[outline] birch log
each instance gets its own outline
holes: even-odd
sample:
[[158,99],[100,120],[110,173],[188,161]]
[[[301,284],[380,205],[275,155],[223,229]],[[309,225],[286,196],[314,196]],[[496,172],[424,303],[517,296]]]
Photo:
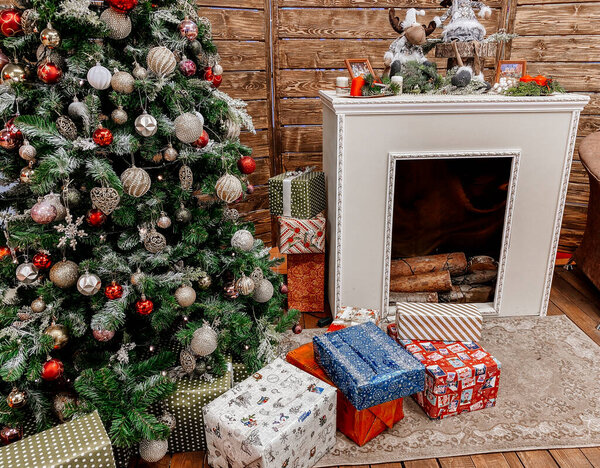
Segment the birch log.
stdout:
[[449,271],[451,275],[460,275],[464,274],[467,268],[467,260],[464,253],[460,252],[444,254],[416,257],[411,257],[393,260],[391,263],[391,277],[415,275],[440,271]]
[[449,271],[436,271],[434,272],[426,273],[408,276],[402,276],[392,277],[390,283],[390,291],[395,292],[413,293],[414,292],[433,292],[450,291],[452,287],[451,277]]

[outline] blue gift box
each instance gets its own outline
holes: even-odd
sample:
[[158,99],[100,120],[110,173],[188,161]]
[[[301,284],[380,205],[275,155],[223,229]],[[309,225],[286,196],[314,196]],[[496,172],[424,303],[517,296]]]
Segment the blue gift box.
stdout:
[[358,410],[367,408],[423,391],[425,382],[425,367],[408,352],[396,343],[373,323],[370,322],[313,337],[315,357],[328,376]]

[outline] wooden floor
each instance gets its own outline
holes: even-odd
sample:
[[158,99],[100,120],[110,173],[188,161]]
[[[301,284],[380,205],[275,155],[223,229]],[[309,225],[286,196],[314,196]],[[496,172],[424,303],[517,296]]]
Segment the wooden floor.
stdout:
[[[600,447],[592,448],[550,450],[498,453],[447,458],[432,459],[386,464],[370,465],[374,468],[513,468],[517,467],[532,468],[551,468],[555,467],[566,468],[600,468]],[[565,314],[600,346],[600,332],[595,328],[600,322],[600,293],[587,279],[577,272],[569,272],[559,267],[556,271],[551,296],[551,302],[548,313],[552,315]],[[139,461],[131,463],[130,468],[187,468],[208,466],[203,452],[169,455],[157,463],[150,464]],[[315,328],[318,318],[324,314],[304,314],[302,321],[303,328]],[[354,467],[355,468],[369,468],[368,464]]]

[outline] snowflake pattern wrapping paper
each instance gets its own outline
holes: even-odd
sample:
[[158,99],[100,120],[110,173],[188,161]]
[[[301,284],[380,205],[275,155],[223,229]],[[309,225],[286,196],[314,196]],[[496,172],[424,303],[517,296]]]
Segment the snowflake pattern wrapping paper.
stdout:
[[346,307],[346,306],[339,309],[332,323],[327,330],[329,332],[368,322],[372,322],[379,326],[380,318],[379,310],[361,308],[359,307]]
[[356,409],[361,410],[423,391],[425,378],[425,367],[408,352],[399,346],[377,326],[373,323],[369,322],[322,335],[313,338],[315,358],[328,376],[345,395]]
[[312,466],[334,446],[336,431],[336,389],[320,380],[302,371],[280,359],[276,360],[213,401],[204,408],[208,456],[208,463],[214,468],[241,468],[245,467],[266,468],[307,468]]
[[388,334],[426,366],[426,381],[424,391],[412,396],[431,419],[438,419],[466,412],[474,411],[495,406],[498,392],[501,368],[500,362],[475,342],[462,342],[440,341],[408,340],[397,339],[397,331],[395,325],[391,324],[388,327]]
[[73,468],[77,467],[116,468],[110,441],[98,413],[96,411],[88,415],[57,426],[26,438],[0,449],[0,468],[34,467],[45,468]]
[[[399,399],[388,402],[359,411],[351,404],[342,392],[338,388],[337,397],[337,429],[358,445],[362,446],[383,432],[386,428],[391,428],[404,417],[403,408],[403,399]],[[307,343],[288,353],[286,358],[288,362],[333,386],[332,381],[328,378],[323,370],[316,362],[314,356],[313,343]]]

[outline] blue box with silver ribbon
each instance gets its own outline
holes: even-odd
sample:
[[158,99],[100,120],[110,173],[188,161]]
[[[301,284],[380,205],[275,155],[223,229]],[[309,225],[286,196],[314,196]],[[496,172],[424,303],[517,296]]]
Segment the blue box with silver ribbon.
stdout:
[[423,391],[425,383],[425,367],[407,351],[398,345],[374,323],[369,322],[317,336],[313,338],[315,357],[328,376],[358,410],[364,409]]
[[304,171],[288,172],[278,175],[269,179],[269,197],[270,211],[272,215],[290,217],[301,219],[309,219],[314,217],[326,208],[326,196],[325,173],[309,169]]

